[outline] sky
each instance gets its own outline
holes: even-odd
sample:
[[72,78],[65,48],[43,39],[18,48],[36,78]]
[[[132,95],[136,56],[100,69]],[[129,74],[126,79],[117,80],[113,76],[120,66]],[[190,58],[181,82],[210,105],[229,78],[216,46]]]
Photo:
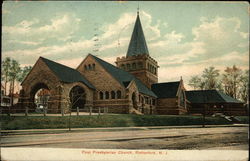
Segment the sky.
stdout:
[[125,56],[127,51],[130,39],[136,18],[138,5],[140,17],[150,56],[155,59],[158,63],[159,82],[179,81],[182,76],[186,87],[191,76],[202,74],[203,69],[212,66],[223,72],[226,67],[235,65],[244,70],[249,69],[249,6],[247,2],[189,2],[145,1],[103,1],[42,1],[38,2],[22,1],[4,1],[2,7],[2,60],[6,57],[10,57],[16,60],[23,66],[34,65],[37,59],[41,56],[73,68],[76,68],[85,57],[90,53],[97,56],[113,65],[117,57]]

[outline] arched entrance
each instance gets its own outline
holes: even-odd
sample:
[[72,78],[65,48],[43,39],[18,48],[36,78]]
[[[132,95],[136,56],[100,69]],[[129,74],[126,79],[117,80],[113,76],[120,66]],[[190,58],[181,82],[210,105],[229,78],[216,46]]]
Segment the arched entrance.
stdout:
[[84,106],[86,102],[86,93],[84,89],[82,87],[78,86],[74,86],[71,90],[69,94],[70,96],[70,101],[72,108],[72,109],[76,109],[77,107],[82,108],[84,108]]
[[32,89],[30,94],[31,96],[31,100],[30,98],[31,103],[31,107],[36,109],[36,111],[41,111],[45,109],[45,108],[48,109],[49,103],[49,101],[51,94],[50,90],[46,84],[42,83],[39,83],[35,85]]
[[137,105],[136,96],[135,91],[132,95],[132,100],[133,108],[137,109],[138,108]]

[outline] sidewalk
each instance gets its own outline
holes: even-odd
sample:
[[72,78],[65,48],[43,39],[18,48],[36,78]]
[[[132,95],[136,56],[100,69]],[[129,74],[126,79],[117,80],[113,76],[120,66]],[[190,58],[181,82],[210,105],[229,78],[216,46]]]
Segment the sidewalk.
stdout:
[[[140,130],[161,129],[166,129],[185,128],[202,128],[202,125],[190,125],[186,126],[157,126],[139,127],[114,127],[96,128],[71,128],[70,132],[68,128],[60,129],[35,129],[17,130],[1,130],[1,135],[9,135],[28,134],[38,134],[55,133],[74,132],[90,132],[99,131],[97,132],[104,131],[121,131]],[[205,128],[227,127],[249,127],[249,124],[233,124],[229,125],[205,125]]]

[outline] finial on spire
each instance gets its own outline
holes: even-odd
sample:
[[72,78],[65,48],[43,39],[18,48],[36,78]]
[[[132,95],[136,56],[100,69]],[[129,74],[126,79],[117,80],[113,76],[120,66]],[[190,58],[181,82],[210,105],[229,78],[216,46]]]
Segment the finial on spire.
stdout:
[[138,16],[139,14],[139,1],[138,1],[137,14]]

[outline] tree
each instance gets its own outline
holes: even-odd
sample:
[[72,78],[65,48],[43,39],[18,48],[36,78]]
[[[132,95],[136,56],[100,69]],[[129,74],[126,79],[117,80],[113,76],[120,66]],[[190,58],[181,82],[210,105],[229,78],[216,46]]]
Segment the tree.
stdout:
[[10,86],[9,91],[10,89],[9,95],[10,93],[12,100],[11,98],[12,102],[11,100],[11,105],[13,105],[13,96],[15,89],[15,82],[17,79],[17,78],[21,71],[20,65],[16,60],[12,59],[10,65],[11,63],[10,68],[9,76]]
[[224,72],[222,80],[224,87],[224,89],[225,93],[234,98],[238,98],[240,82],[241,82],[241,78],[242,72],[240,68],[238,68],[234,65],[232,68],[228,67],[224,70]]
[[219,87],[218,78],[220,74],[219,75],[219,70],[215,69],[212,65],[211,67],[207,68],[204,69],[202,76],[204,83],[205,81],[205,85],[204,85],[206,90],[215,89],[217,89]]
[[31,71],[32,67],[33,66],[26,66],[22,68],[21,67],[21,71],[19,75],[18,76],[17,81],[21,83],[22,82],[23,82],[28,73]]
[[240,99],[246,103],[248,98],[249,86],[249,70],[246,70],[240,77],[240,81],[239,86],[240,84],[239,95]]
[[197,75],[196,76],[192,76],[190,80],[189,79],[189,84],[188,85],[194,88],[194,90],[198,89],[203,90],[205,85],[205,83],[202,79],[202,78]]
[[2,73],[4,81],[5,81],[4,86],[5,90],[4,88],[4,95],[8,94],[7,93],[7,84],[9,80],[9,76],[11,64],[11,58],[10,57],[6,57],[2,63],[2,65],[3,73]]

